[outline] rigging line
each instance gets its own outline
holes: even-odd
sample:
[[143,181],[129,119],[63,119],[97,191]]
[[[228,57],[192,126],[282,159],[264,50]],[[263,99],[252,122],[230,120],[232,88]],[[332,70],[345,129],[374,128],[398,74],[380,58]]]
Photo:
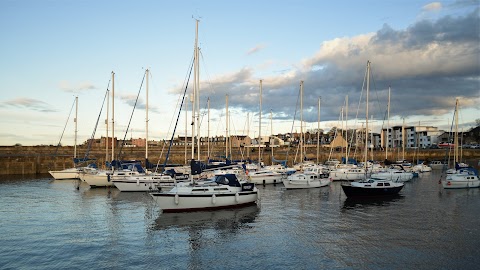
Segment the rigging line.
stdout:
[[[362,85],[362,89],[360,94],[359,103],[358,101],[357,111],[354,123],[355,127],[357,124],[358,118],[361,102],[365,88],[367,76],[367,69],[365,72],[364,79]],[[353,157],[355,157],[357,152],[357,147],[355,147],[355,149]],[[350,142],[352,145],[354,136],[352,133],[352,137]]]
[[[299,88],[298,92],[296,104],[296,108],[295,108],[293,120],[291,129],[290,134],[291,140],[293,136],[293,131],[295,123],[296,115],[299,104],[300,98],[300,90]],[[289,152],[291,147],[291,143],[289,143],[287,148],[286,155],[286,159],[288,162]],[[296,160],[296,158],[297,152],[294,159],[294,163]]]
[[76,98],[74,98],[74,102],[73,103],[70,111],[66,122],[60,137],[60,139],[57,145],[55,150],[54,157],[56,157],[58,150],[59,146],[61,145],[61,141],[63,137],[67,125],[72,112],[76,101]]
[[[179,95],[175,109],[174,113],[172,114],[172,118],[168,129],[167,134],[169,134],[174,120],[177,108],[179,109],[179,112],[181,112],[181,107],[179,108],[180,101],[182,97],[182,95]],[[163,143],[162,148],[155,170],[156,173],[160,164],[160,161],[164,151],[167,144],[165,138]],[[188,70],[191,68],[187,68],[187,72],[186,71],[185,76],[182,86],[182,89],[185,84],[186,84],[189,77],[189,72]],[[189,67],[192,65],[193,65],[194,59],[194,54],[192,54],[192,56]],[[188,134],[186,132],[185,136],[186,138]],[[165,170],[165,166],[163,169]]]
[[[123,142],[125,142],[133,116],[138,100],[141,90],[143,86],[143,83],[145,79],[146,75],[146,71],[145,70],[141,83],[133,108],[131,114],[127,127],[125,133],[123,140]],[[118,156],[119,162],[121,162],[121,155],[124,144],[125,143],[122,143],[117,156]]]
[[370,67],[371,80],[373,81],[375,95],[377,99],[377,109],[379,113],[381,111],[380,107],[380,103],[377,90],[373,72],[372,68]]
[[[93,140],[95,136],[96,130],[98,126],[98,125],[105,101],[109,93],[109,87],[111,80],[112,79],[110,79],[107,85],[107,87],[104,98],[95,126],[89,141],[87,148],[87,150],[84,157],[84,161],[88,160],[87,159],[93,143]],[[108,141],[108,138],[105,139]]]
[[[450,154],[451,148],[448,144],[445,150],[444,163],[445,164],[442,168],[442,172],[440,176],[440,180],[445,172],[446,174],[447,166],[448,165],[449,165],[450,158]],[[447,144],[448,143],[450,143],[453,131],[453,126],[454,124],[456,111],[457,107],[455,106],[452,122],[450,129],[448,140]]]
[[[177,118],[172,135],[170,141],[169,147],[168,150],[163,166],[164,170],[168,159],[171,149],[171,145],[172,146],[175,133],[178,123],[181,113],[181,109],[183,105],[185,97],[187,91],[188,85],[193,68],[193,61],[192,63],[188,77],[188,79],[186,83],[185,88],[182,99],[181,100],[180,108],[178,113]],[[193,142],[193,134],[192,136],[192,144]]]

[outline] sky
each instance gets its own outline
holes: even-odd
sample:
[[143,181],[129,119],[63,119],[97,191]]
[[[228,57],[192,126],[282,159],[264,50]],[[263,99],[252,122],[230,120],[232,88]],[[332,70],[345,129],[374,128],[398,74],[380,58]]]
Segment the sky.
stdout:
[[[317,1],[313,0],[237,1],[169,1],[19,0],[0,0],[0,127],[0,145],[58,145],[73,145],[75,141],[75,125],[73,118],[77,115],[77,142],[82,143],[93,136],[99,138],[106,135],[105,123],[107,108],[104,98],[108,89],[110,133],[112,118],[111,104],[114,104],[115,138],[146,138],[147,92],[145,70],[150,69],[148,88],[148,140],[168,139],[172,136],[191,135],[191,104],[187,101],[178,117],[179,103],[183,95],[194,51],[196,19],[198,21],[201,127],[201,136],[225,136],[227,128],[225,116],[227,100],[230,119],[229,134],[265,135],[300,131],[300,116],[304,121],[304,129],[342,127],[342,119],[348,120],[348,128],[362,127],[366,119],[366,75],[367,60],[371,63],[369,86],[369,125],[376,132],[387,125],[412,125],[433,126],[450,131],[457,97],[459,101],[459,126],[465,131],[473,127],[480,116],[480,0],[425,1],[415,0]],[[303,101],[300,107],[300,81],[303,81]],[[191,79],[186,92],[188,101],[192,91]],[[78,96],[78,110],[72,105]],[[262,80],[262,94],[260,98],[260,80]],[[260,101],[262,109],[260,130]],[[112,90],[112,71],[115,83]]]

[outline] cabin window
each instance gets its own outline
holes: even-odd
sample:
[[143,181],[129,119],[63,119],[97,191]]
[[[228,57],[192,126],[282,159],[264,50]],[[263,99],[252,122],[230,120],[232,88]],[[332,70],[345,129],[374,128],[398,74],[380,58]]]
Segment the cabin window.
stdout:
[[382,183],[377,183],[377,186],[384,186],[384,184]]
[[390,183],[384,183],[385,186],[390,186]]

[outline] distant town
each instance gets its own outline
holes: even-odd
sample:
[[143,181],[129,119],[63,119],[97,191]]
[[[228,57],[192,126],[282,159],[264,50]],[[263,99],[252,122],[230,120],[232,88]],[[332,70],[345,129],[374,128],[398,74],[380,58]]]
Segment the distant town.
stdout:
[[[414,149],[419,148],[423,149],[443,147],[449,147],[453,145],[454,139],[454,132],[447,132],[432,126],[394,126],[388,129],[384,128],[381,133],[367,133],[368,148],[379,149],[404,147],[407,149]],[[354,129],[344,130],[334,127],[326,133],[322,130],[309,130],[303,134],[303,144],[307,146],[314,146],[319,145],[322,147],[336,148],[351,147],[365,147],[365,129]],[[289,133],[287,134],[279,134],[254,138],[244,135],[232,135],[228,137],[228,144],[232,147],[264,147],[268,148],[272,147],[295,146],[299,145],[302,140],[302,133]],[[480,125],[465,132],[458,132],[458,142],[464,148],[480,148]],[[119,140],[114,137],[114,145],[126,147],[146,147],[146,142],[145,138],[132,138],[125,140]],[[227,141],[226,137],[222,136],[217,136],[213,137],[200,137],[200,145],[225,145]],[[111,138],[102,137],[99,139],[90,139],[84,142],[84,144],[94,148],[101,148],[112,144]],[[172,145],[177,146],[191,146],[192,142],[192,137],[178,136],[173,140]],[[152,140],[147,143],[149,147],[164,145],[167,141],[166,140],[156,141]],[[195,144],[197,140],[195,137]]]

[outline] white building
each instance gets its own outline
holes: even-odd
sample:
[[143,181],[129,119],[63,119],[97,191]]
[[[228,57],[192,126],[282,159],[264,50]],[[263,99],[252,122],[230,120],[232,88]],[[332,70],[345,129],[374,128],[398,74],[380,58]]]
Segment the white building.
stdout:
[[[437,144],[438,138],[443,132],[436,127],[428,126],[394,126],[388,129],[388,141],[386,139],[387,137],[387,129],[382,129],[381,138],[381,145],[385,148],[388,142],[388,147],[391,148],[402,147],[404,142],[406,148],[414,148],[412,147],[426,148],[434,144]],[[403,139],[403,132],[405,135],[405,142]]]

